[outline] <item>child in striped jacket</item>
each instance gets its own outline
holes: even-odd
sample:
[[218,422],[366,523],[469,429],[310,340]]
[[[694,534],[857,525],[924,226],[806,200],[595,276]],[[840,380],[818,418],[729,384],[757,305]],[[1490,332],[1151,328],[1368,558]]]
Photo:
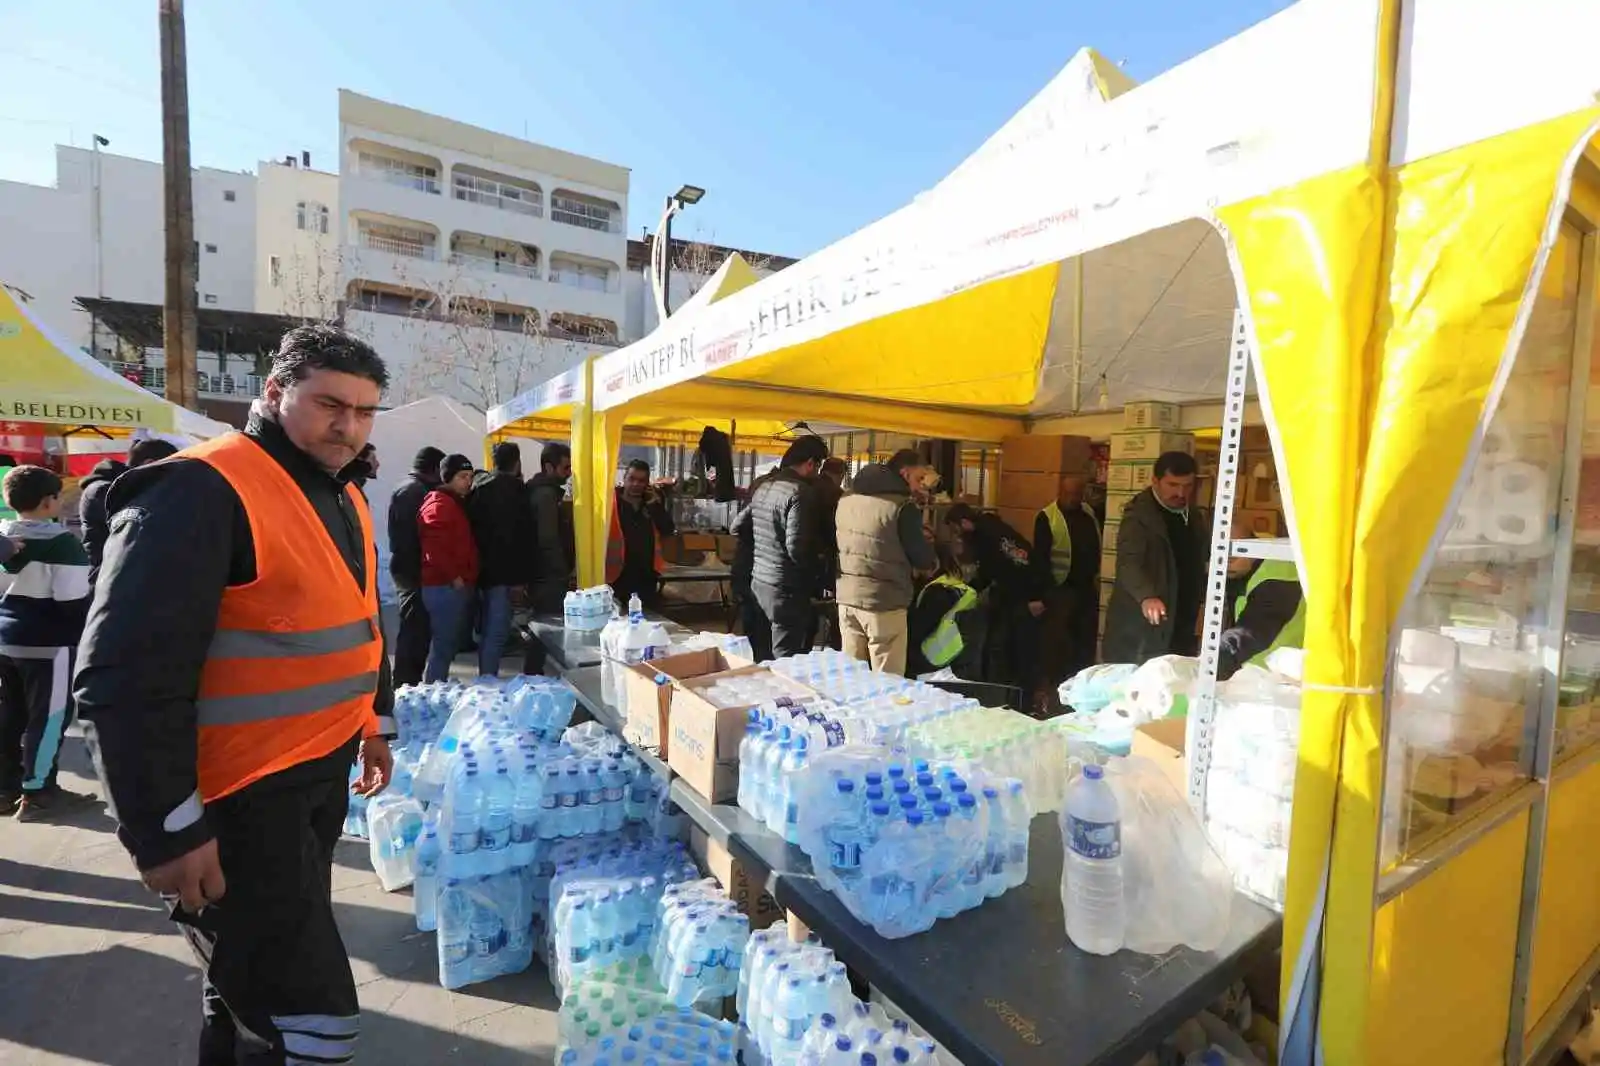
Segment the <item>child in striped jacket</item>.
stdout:
[[61,740],[69,719],[73,657],[85,623],[90,593],[88,556],[81,542],[60,521],[62,480],[42,467],[23,465],[7,471],[1,486],[6,503],[19,517],[0,523],[0,533],[20,547],[3,565],[12,580],[0,600],[0,813],[15,812],[19,820],[47,819],[88,805],[94,798],[63,790],[56,782]]

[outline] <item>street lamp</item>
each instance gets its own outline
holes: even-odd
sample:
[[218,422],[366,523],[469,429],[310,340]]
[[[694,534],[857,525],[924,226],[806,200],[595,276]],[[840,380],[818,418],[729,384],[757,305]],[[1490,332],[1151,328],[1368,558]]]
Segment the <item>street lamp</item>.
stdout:
[[660,284],[657,292],[658,316],[663,323],[671,312],[669,305],[669,289],[671,269],[671,229],[673,216],[685,208],[698,203],[705,194],[705,189],[684,183],[677,192],[667,198],[661,225],[659,231],[661,235],[656,253],[659,258],[656,274]]

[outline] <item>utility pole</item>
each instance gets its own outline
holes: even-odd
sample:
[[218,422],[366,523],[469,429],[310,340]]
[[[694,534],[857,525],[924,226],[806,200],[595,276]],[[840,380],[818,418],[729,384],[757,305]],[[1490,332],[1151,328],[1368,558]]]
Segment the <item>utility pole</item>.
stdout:
[[166,399],[183,407],[197,410],[197,263],[195,255],[187,89],[185,32],[182,0],[159,0],[164,166],[165,291],[163,324],[166,367]]

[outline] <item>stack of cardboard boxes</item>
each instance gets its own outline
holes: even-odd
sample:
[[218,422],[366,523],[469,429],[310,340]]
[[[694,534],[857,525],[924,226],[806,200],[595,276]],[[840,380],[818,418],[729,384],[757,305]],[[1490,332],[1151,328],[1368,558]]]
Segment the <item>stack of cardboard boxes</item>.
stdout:
[[1068,474],[1092,476],[1092,446],[1088,437],[1057,435],[1030,435],[1005,439],[1002,444],[1000,478],[997,509],[999,516],[1024,538],[1031,541],[1037,513],[1057,498],[1061,477]]

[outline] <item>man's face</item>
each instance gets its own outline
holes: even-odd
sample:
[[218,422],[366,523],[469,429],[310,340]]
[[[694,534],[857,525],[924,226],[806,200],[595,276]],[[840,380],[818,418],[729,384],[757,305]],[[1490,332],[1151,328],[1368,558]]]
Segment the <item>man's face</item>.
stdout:
[[910,489],[915,492],[921,490],[927,482],[930,472],[930,467],[918,465],[902,467],[900,473]]
[[269,378],[264,394],[265,405],[294,445],[309,455],[328,473],[336,474],[352,461],[367,443],[381,397],[379,386],[367,378],[338,371],[313,369],[304,379],[284,387]]
[[569,456],[557,463],[543,464],[543,469],[560,483],[564,483],[572,476],[572,464]]
[[474,473],[469,469],[456,472],[444,486],[453,494],[464,499],[468,495],[471,489]]
[[1063,509],[1077,509],[1083,505],[1085,493],[1085,480],[1076,476],[1061,479],[1058,496],[1058,502]]
[[1168,473],[1153,483],[1153,490],[1161,503],[1170,509],[1180,509],[1188,506],[1192,493],[1195,479],[1194,475],[1178,475]]
[[807,479],[815,479],[820,465],[815,459],[806,461],[795,468],[796,473],[801,477]]
[[624,493],[626,497],[632,500],[637,500],[643,497],[648,487],[649,476],[646,471],[631,467],[625,471],[623,483]]

